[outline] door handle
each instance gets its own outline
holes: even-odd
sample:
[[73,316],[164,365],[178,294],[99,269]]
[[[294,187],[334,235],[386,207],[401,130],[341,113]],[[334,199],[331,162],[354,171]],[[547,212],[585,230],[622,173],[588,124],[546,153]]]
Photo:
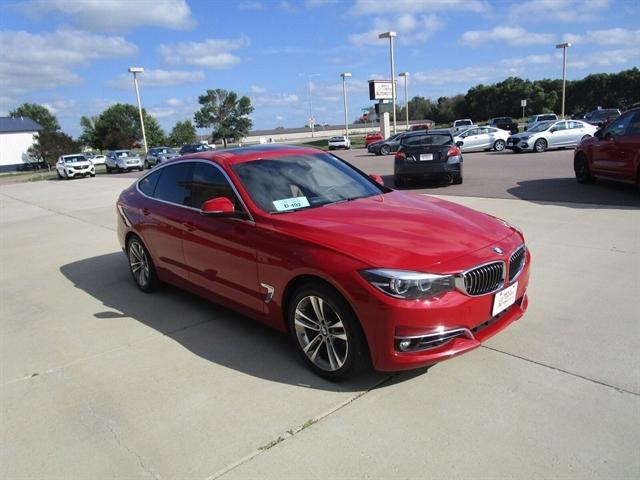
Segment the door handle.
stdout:
[[150,209],[149,209],[145,207],[145,208],[142,209],[142,211],[143,215],[147,216],[151,214],[151,213]]
[[193,223],[189,222],[184,222],[182,225],[187,231],[192,232],[196,230],[197,230],[197,228]]

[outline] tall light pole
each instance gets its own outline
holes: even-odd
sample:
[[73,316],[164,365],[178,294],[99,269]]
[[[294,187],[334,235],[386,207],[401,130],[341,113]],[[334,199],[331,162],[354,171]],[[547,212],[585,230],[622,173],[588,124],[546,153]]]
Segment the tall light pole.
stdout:
[[409,128],[409,118],[408,97],[408,90],[407,83],[409,75],[409,72],[402,72],[398,74],[400,77],[404,77],[404,89],[405,103],[406,125],[406,129],[408,132]]
[[352,76],[352,74],[347,72],[339,74],[342,78],[343,88],[343,96],[344,110],[345,130],[345,134],[347,139],[349,138],[348,125],[348,114],[347,103],[346,82],[346,78]]
[[307,78],[308,93],[309,115],[309,124],[311,131],[311,136],[314,137],[314,129],[315,119],[313,119],[312,108],[312,99],[311,78],[321,74],[315,73],[313,74],[307,74],[309,75],[301,74],[298,75],[302,76],[306,76]]
[[137,73],[141,73],[145,71],[143,67],[131,67],[127,70],[134,75],[133,77],[138,106],[142,131],[145,154],[148,150],[145,130],[143,118],[143,114],[141,104],[137,79]]
[[563,72],[562,93],[562,97],[561,118],[565,119],[564,118],[565,114],[565,100],[566,78],[566,68],[567,64],[566,55],[567,48],[571,47],[571,43],[565,42],[566,43],[556,44],[556,48],[563,48]]
[[389,38],[390,44],[390,54],[391,72],[392,86],[393,118],[393,134],[397,133],[396,116],[396,90],[394,55],[394,39],[398,33],[391,31],[379,34],[379,39]]

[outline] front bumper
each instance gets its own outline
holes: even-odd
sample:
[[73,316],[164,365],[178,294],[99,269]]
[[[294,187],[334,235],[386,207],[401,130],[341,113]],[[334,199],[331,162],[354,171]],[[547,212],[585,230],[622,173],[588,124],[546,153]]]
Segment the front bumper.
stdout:
[[66,168],[65,171],[67,177],[72,178],[78,176],[96,175],[95,174],[95,170],[94,166],[91,166],[83,169],[77,168]]
[[533,146],[532,148],[533,143],[530,139],[525,141],[526,140],[519,140],[519,139],[514,143],[510,143],[508,140],[504,148],[511,150],[518,151],[532,150]]
[[[365,330],[375,369],[383,371],[397,371],[418,368],[434,364],[474,349],[524,315],[528,305],[527,289],[529,280],[530,254],[527,249],[525,266],[519,276],[510,284],[506,282],[501,291],[517,282],[516,301],[510,307],[494,316],[492,314],[494,300],[497,292],[479,296],[468,296],[456,290],[433,299],[418,301],[397,300],[371,288],[367,301],[358,303],[356,307],[357,313]],[[426,348],[405,352],[399,348],[399,341],[408,338],[426,338],[436,340],[440,338],[444,341],[435,341]]]

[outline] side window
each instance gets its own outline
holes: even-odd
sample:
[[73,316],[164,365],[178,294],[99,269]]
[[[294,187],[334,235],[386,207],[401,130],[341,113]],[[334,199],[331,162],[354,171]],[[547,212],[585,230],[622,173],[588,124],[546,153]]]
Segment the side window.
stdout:
[[552,127],[557,131],[566,130],[567,128],[566,122],[558,122]]
[[191,189],[192,175],[194,164],[193,162],[182,162],[165,167],[161,169],[161,174],[155,189],[155,198],[169,202],[182,205],[190,205],[191,201]]
[[199,162],[194,163],[193,176],[191,187],[191,202],[189,206],[200,209],[205,201],[218,197],[228,197],[236,206],[237,210],[239,206],[234,191],[223,173],[215,166]]
[[566,122],[569,124],[569,128],[572,129],[578,129],[583,128],[583,124],[579,123],[581,122],[572,121],[570,122]]
[[[623,115],[614,120],[607,128],[605,132],[605,135],[609,134],[615,136],[624,135],[631,123],[632,117],[636,116],[638,112],[632,112],[626,115]],[[637,122],[637,116],[636,119]]]
[[479,129],[470,129],[466,134],[466,136],[474,136],[479,134]]
[[154,196],[154,192],[159,178],[162,172],[159,170],[148,175],[139,181],[138,188],[146,195],[151,197]]
[[640,111],[636,111],[632,116],[626,131],[626,135],[640,135]]

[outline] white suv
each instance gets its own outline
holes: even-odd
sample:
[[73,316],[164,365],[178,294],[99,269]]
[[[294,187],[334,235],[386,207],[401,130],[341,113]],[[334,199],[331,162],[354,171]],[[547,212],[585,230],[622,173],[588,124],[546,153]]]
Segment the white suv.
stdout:
[[92,162],[83,155],[81,154],[74,154],[70,155],[66,155],[60,156],[56,164],[56,169],[59,179],[68,179],[81,176],[83,177],[87,176],[95,177],[95,168]]
[[328,141],[329,150],[333,150],[339,148],[350,149],[350,139],[345,136],[332,136]]

